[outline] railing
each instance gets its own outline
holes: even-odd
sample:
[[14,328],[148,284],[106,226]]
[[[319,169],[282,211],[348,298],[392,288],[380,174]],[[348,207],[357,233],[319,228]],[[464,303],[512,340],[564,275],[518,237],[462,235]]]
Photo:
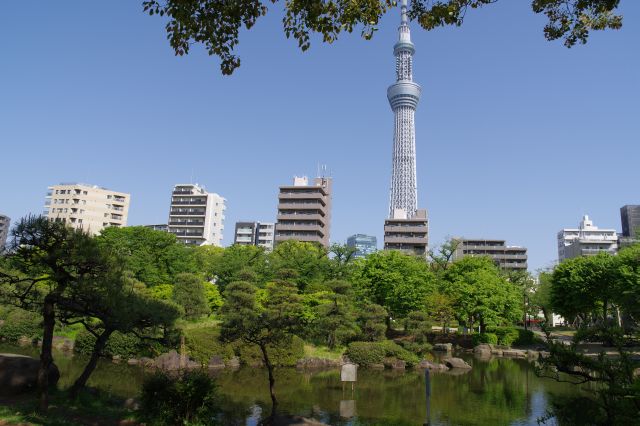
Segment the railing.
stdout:
[[204,226],[204,222],[202,221],[191,221],[193,222],[185,221],[171,221],[170,220],[169,225],[188,226]]
[[205,205],[207,204],[206,200],[172,200],[171,204],[176,205]]

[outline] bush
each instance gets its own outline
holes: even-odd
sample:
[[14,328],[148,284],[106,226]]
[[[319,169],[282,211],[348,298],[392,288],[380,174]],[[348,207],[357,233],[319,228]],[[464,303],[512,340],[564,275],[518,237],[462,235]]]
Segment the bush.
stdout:
[[345,353],[352,362],[361,365],[378,364],[382,363],[384,359],[390,357],[405,361],[409,367],[416,364],[420,361],[417,356],[392,341],[384,341],[382,342],[353,342],[349,344],[346,353]]
[[496,334],[492,333],[482,333],[478,334],[474,334],[472,338],[473,340],[473,345],[476,346],[480,344],[497,344],[498,342],[498,338]]
[[531,330],[517,329],[519,335],[517,339],[514,343],[515,345],[520,346],[526,346],[531,345],[535,343],[535,335]]
[[[108,340],[104,350],[103,355],[108,356],[119,356],[125,359],[138,356],[142,351],[144,347],[140,339],[132,334],[125,334],[118,332],[114,332]],[[80,354],[89,355],[92,353],[96,338],[90,333],[85,330],[77,334],[74,347],[74,351]]]
[[430,353],[433,348],[432,344],[426,343],[412,342],[403,340],[396,342],[400,345],[405,349],[423,359],[425,358],[429,358]]
[[219,403],[214,382],[207,374],[201,371],[192,371],[177,377],[170,377],[162,373],[157,373],[151,376],[144,381],[141,394],[139,415],[141,420],[151,425],[209,424],[215,424],[215,418],[219,411]]
[[0,313],[0,318],[4,321],[0,328],[0,339],[4,339],[11,342],[16,342],[22,337],[33,339],[40,337],[42,333],[41,318],[38,314],[18,308],[7,307],[3,307]]
[[497,336],[498,341],[496,342],[500,345],[511,346],[517,341],[519,337],[519,333],[517,328],[513,327],[496,327],[488,330]]
[[[290,342],[285,345],[276,347],[269,345],[267,349],[270,361],[274,366],[283,367],[295,366],[298,360],[304,358],[304,340],[294,335]],[[263,358],[261,350],[257,345],[235,342],[235,353],[239,356],[241,363],[248,365],[257,365],[263,363]]]
[[198,328],[184,330],[185,344],[190,357],[195,360],[203,364],[208,364],[209,360],[214,356],[219,356],[227,361],[235,355],[232,345],[221,343],[219,339],[220,332],[219,328],[208,327]]

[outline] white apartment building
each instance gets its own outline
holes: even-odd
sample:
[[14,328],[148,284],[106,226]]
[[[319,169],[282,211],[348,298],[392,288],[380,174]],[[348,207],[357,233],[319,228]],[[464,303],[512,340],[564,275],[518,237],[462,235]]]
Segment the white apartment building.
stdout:
[[168,226],[168,231],[176,235],[179,241],[189,245],[210,245],[221,246],[223,235],[226,201],[223,197],[215,193],[210,193],[197,184],[177,184],[172,192]]
[[58,185],[50,186],[46,197],[44,215],[51,220],[60,221],[78,229],[82,229],[92,235],[99,234],[104,228],[114,226],[118,227],[126,226],[130,201],[130,194],[111,190],[94,185],[79,183],[62,183]]
[[10,218],[7,216],[0,214],[0,251],[1,253],[4,249],[9,232],[10,226]]
[[559,261],[580,256],[594,255],[603,251],[615,253],[617,249],[618,237],[617,233],[615,229],[598,229],[586,214],[582,219],[578,228],[566,228],[558,232],[557,237]]
[[273,250],[275,223],[251,222],[236,222],[235,231],[234,244],[247,245],[255,245],[263,248],[269,252]]

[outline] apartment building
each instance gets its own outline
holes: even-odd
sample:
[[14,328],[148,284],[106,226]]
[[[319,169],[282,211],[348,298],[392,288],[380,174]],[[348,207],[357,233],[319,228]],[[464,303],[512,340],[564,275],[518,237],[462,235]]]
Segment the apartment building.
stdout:
[[81,229],[93,235],[99,234],[104,228],[113,226],[118,227],[126,226],[130,201],[130,194],[114,191],[94,185],[79,183],[62,183],[58,185],[50,186],[46,197],[44,215],[51,220],[60,221],[78,229]]
[[620,210],[622,230],[622,237],[636,238],[640,239],[640,217],[640,205],[626,205],[622,207],[621,206]]
[[368,255],[375,252],[377,249],[377,237],[363,234],[355,234],[348,237],[347,242],[347,246],[355,249],[354,258],[364,258]]
[[579,224],[578,228],[566,228],[558,232],[557,237],[558,251],[559,261],[575,257],[593,255],[603,251],[611,253],[616,253],[618,246],[618,236],[615,229],[599,229],[585,214]]
[[176,184],[172,190],[168,227],[168,232],[172,233],[183,243],[189,245],[210,245],[221,246],[223,234],[226,205],[226,199],[218,194],[207,192],[204,187],[194,184]]
[[7,216],[0,214],[0,253],[4,250],[9,232],[10,226],[10,218]]
[[527,249],[523,247],[513,246],[507,246],[505,240],[489,239],[472,239],[456,238],[453,242],[456,246],[453,256],[454,261],[466,256],[489,256],[502,270],[527,270],[528,264]]
[[401,209],[395,209],[391,218],[385,220],[384,225],[384,250],[398,250],[426,258],[428,251],[428,224],[427,211],[424,209],[418,209],[412,217],[408,217],[405,210]]
[[142,225],[145,227],[153,230],[165,232],[168,232],[168,225],[166,224],[154,224],[150,225]]
[[294,177],[293,185],[280,187],[276,228],[275,235],[275,244],[288,240],[295,240],[309,242],[315,242],[327,247],[329,246],[331,217],[331,209],[332,179],[327,177],[319,177],[314,179],[310,185],[307,177]]
[[237,222],[235,226],[235,231],[234,244],[247,245],[253,245],[262,247],[269,252],[273,250],[274,243],[275,225],[274,223],[255,222]]

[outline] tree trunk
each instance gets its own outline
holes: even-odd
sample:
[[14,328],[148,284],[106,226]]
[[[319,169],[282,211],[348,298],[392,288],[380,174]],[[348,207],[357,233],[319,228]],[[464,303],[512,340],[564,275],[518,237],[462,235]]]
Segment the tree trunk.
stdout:
[[486,325],[483,318],[481,316],[480,321],[480,333],[485,333],[486,331]]
[[77,397],[78,393],[86,386],[88,379],[96,367],[97,363],[108,340],[113,331],[114,330],[106,329],[97,338],[93,348],[91,356],[83,371],[73,384],[69,391],[71,397],[73,398]]
[[272,408],[271,417],[274,418],[276,413],[278,403],[276,398],[275,391],[275,387],[274,368],[270,361],[267,351],[266,345],[261,344],[259,345],[263,355],[263,359],[268,371],[269,385],[270,394],[272,402]]
[[51,293],[44,298],[42,316],[43,314],[43,332],[42,345],[40,357],[40,362],[37,379],[39,406],[40,411],[44,413],[48,410],[49,400],[49,371],[53,363],[52,350],[52,343],[55,324],[55,309],[54,296]]

